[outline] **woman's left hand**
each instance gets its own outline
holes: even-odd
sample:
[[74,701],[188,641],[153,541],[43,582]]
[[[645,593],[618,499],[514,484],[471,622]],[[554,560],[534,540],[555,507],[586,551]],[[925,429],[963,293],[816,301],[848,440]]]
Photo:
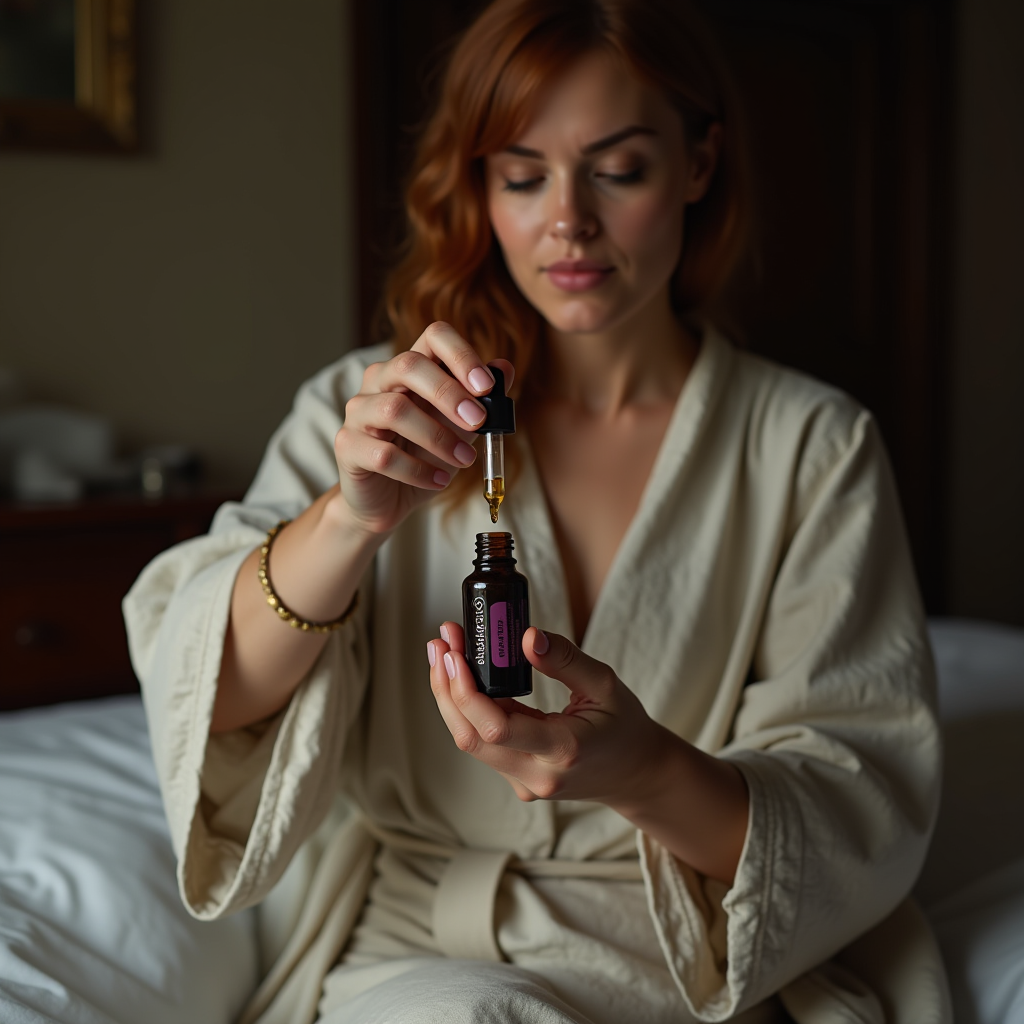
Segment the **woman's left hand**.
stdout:
[[550,799],[594,800],[613,805],[633,801],[657,780],[660,753],[665,747],[668,732],[652,720],[636,697],[608,665],[586,655],[565,637],[530,627],[523,638],[524,653],[535,669],[563,683],[569,691],[569,702],[560,713],[544,713],[512,699],[492,699],[479,692],[464,656],[464,632],[458,624],[448,621],[441,628],[441,637],[428,643],[431,686],[441,714],[459,748],[505,776],[521,800]]
[[731,885],[747,835],[749,798],[744,777],[731,762],[705,753],[651,719],[638,699],[609,666],[588,656],[566,638],[531,627],[523,637],[523,652],[536,670],[563,683],[569,691],[569,702],[560,713],[544,713],[512,699],[492,699],[479,692],[464,656],[464,632],[459,625],[448,620],[441,628],[442,637],[428,643],[431,685],[437,704],[457,746],[505,777],[521,800],[548,799],[594,800],[608,805],[697,871]]

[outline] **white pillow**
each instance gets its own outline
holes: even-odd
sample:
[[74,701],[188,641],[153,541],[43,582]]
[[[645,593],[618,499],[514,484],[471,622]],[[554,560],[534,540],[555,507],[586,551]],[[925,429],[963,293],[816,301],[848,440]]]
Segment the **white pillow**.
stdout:
[[932,620],[930,628],[938,672],[940,709],[945,735],[945,771],[942,805],[929,856],[915,892],[932,922],[946,964],[958,1024],[1024,1024],[1024,631],[991,623],[956,620]]
[[1023,858],[988,874],[931,908],[930,916],[949,974],[957,1024],[1021,1024],[1024,1020],[1024,862]]
[[140,698],[126,697],[0,715],[0,1021],[10,1024],[229,1024],[259,981],[255,922],[252,911],[210,924],[196,921],[186,913],[177,892],[175,865],[154,772]]

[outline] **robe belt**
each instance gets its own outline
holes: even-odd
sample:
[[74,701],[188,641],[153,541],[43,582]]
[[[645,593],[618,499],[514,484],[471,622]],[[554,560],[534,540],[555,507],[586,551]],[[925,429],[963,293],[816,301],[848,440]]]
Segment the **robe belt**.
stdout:
[[642,881],[640,861],[583,861],[544,859],[521,859],[510,852],[476,850],[430,842],[387,829],[365,820],[367,831],[382,844],[400,851],[449,861],[438,884],[433,910],[433,933],[442,953],[448,957],[501,962],[506,959],[497,942],[494,925],[494,906],[497,889],[506,870],[530,878],[577,878],[631,881]]

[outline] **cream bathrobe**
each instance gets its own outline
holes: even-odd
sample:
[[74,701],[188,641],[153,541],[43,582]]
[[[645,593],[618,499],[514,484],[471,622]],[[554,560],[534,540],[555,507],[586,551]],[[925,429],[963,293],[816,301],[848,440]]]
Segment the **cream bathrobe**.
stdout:
[[[199,918],[214,918],[261,901],[340,798],[350,810],[330,837],[291,941],[248,1009],[246,1021],[311,1021],[322,991],[324,1015],[432,956],[503,960],[527,969],[594,1024],[777,1019],[780,1002],[800,1024],[854,1021],[944,1022],[950,1019],[941,962],[923,920],[906,898],[924,857],[938,804],[940,751],[931,656],[888,463],[872,417],[843,394],[744,353],[710,329],[679,399],[642,500],[599,595],[581,646],[615,670],[659,723],[741,769],[750,791],[749,831],[733,886],[705,880],[604,805],[565,801],[520,803],[503,779],[456,748],[436,709],[428,681],[424,646],[444,619],[461,620],[461,580],[471,569],[475,533],[491,528],[482,498],[447,517],[437,501],[410,517],[382,548],[362,585],[359,612],[330,642],[284,712],[259,727],[207,738],[232,588],[240,563],[277,520],[296,516],[337,479],[332,445],[347,397],[358,391],[365,366],[388,355],[385,347],[353,351],[306,384],[271,444],[245,502],[221,508],[209,535],[172,548],[147,567],[124,602],[132,653],[143,691],[185,904]],[[530,586],[532,623],[571,636],[565,580],[539,480],[522,435],[523,469],[501,513]],[[563,685],[535,673],[534,705],[556,711],[567,702]],[[285,628],[267,611],[267,629]]]

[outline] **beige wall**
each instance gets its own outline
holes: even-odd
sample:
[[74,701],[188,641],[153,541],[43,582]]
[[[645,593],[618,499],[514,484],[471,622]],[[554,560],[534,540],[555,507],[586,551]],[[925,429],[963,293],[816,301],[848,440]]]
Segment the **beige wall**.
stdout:
[[267,0],[158,0],[144,5],[143,111],[149,143],[144,154],[125,158],[0,154],[0,364],[21,371],[33,396],[63,401],[112,417],[126,446],[166,442],[185,442],[203,453],[215,481],[247,482],[272,429],[285,414],[298,382],[351,346],[354,320],[352,167],[346,0],[305,0],[300,9]]
[[952,613],[995,618],[1024,625],[1024,2],[1020,0],[960,0],[956,40],[958,78],[953,340],[950,379],[948,585]]

